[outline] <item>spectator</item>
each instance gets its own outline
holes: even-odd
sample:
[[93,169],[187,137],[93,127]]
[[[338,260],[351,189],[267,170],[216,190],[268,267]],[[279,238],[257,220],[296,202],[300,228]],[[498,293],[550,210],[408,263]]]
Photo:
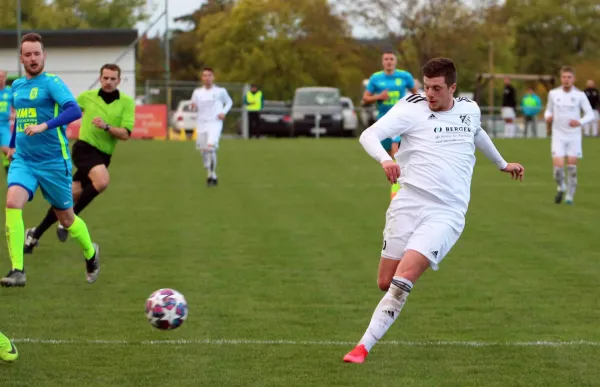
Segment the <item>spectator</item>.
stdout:
[[528,137],[528,128],[531,124],[533,137],[537,137],[537,129],[536,116],[538,115],[542,108],[541,100],[538,95],[534,92],[533,88],[529,87],[526,93],[521,102],[522,110],[525,118],[524,131],[524,137]]
[[260,138],[260,113],[263,107],[264,103],[264,99],[262,90],[260,90],[256,84],[252,84],[250,90],[246,94],[244,98],[244,104],[248,113],[249,123],[249,131],[250,137],[256,136],[256,138]]
[[516,133],[516,122],[515,124],[516,115],[517,97],[515,88],[512,86],[510,78],[506,77],[504,80],[505,85],[504,88],[503,100],[502,104],[501,115],[505,123],[504,130],[504,138],[511,138],[515,137]]

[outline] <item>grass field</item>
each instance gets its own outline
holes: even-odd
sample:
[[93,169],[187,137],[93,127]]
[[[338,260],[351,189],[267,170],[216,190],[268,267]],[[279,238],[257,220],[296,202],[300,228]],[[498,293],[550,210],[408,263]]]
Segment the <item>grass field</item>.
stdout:
[[[439,272],[428,272],[416,285],[399,319],[363,365],[344,364],[340,359],[362,335],[382,294],[375,284],[389,189],[377,164],[366,155],[356,140],[307,140],[223,141],[219,160],[220,186],[207,190],[200,157],[191,143],[133,142],[121,144],[111,166],[112,186],[82,214],[102,250],[103,266],[99,282],[89,286],[85,281],[83,260],[76,242],[59,243],[52,228],[33,255],[25,257],[29,284],[24,289],[0,289],[0,330],[17,340],[21,358],[14,364],[0,364],[0,386],[362,386],[600,386],[600,195],[600,140],[586,140],[575,206],[555,205],[548,140],[495,141],[506,159],[524,163],[527,175],[523,184],[514,183],[479,154],[466,228],[458,243],[444,261]],[[143,311],[146,297],[160,287],[173,287],[186,295],[190,310],[189,319],[179,331],[161,332],[148,325]],[[26,226],[33,227],[47,209],[40,194],[25,210]],[[2,275],[10,267],[4,240],[0,243]]]

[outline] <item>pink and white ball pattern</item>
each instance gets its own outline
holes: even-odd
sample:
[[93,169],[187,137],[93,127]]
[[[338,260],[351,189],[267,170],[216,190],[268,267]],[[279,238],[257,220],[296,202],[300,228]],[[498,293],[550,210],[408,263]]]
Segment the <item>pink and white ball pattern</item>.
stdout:
[[157,290],[147,299],[145,308],[148,321],[156,328],[162,330],[172,330],[181,326],[186,319],[188,314],[188,308],[186,300],[182,294],[175,290],[166,288]]

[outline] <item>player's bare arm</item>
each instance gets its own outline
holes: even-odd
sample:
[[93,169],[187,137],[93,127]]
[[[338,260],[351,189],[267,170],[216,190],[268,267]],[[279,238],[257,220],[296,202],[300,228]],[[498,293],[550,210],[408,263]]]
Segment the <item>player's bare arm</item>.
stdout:
[[387,90],[388,89],[384,90],[380,93],[376,94],[374,94],[368,91],[365,91],[363,95],[363,102],[366,104],[374,103],[374,102],[387,100],[389,98]]
[[43,124],[31,125],[25,127],[25,134],[32,136],[36,134],[41,133],[48,129],[48,125],[45,123],[41,123]]
[[98,129],[103,130],[109,133],[116,138],[125,141],[130,138],[130,131],[126,128],[113,127],[108,124],[100,117],[95,117],[92,122]]

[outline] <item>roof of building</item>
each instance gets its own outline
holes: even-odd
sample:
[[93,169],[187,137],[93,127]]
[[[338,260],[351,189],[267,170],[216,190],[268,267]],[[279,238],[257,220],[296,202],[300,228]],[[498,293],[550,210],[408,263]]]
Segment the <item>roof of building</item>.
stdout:
[[[60,30],[22,30],[23,35],[30,32],[36,32],[42,36],[45,47],[68,47],[72,48],[95,47],[120,46],[127,46],[137,39],[138,35],[138,31],[134,29],[64,29]],[[17,47],[17,34],[16,30],[0,30],[0,48],[3,49]]]

